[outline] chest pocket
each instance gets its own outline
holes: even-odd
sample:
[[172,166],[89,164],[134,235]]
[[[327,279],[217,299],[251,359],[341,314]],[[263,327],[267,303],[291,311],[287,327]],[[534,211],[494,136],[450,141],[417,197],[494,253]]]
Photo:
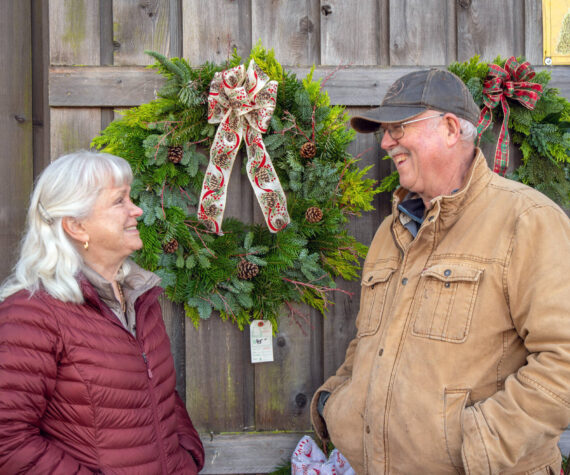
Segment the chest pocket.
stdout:
[[428,268],[422,272],[418,289],[413,306],[414,321],[412,333],[416,336],[455,343],[461,343],[466,340],[470,326],[479,283],[483,270],[461,265],[439,264]]
[[388,287],[395,268],[383,268],[363,272],[360,310],[356,321],[358,337],[374,334],[378,329],[382,319]]

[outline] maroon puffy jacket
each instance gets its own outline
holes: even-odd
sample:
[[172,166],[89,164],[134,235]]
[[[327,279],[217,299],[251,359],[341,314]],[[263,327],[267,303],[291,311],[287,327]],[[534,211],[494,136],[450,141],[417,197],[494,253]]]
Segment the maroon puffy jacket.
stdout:
[[91,284],[84,280],[80,283],[86,300],[82,305],[62,302],[41,291],[30,298],[28,291],[19,291],[0,304],[0,474],[22,473],[65,474],[100,472],[107,474],[195,474],[202,468],[204,461],[203,446],[182,402],[175,390],[175,375],[169,342],[157,297],[162,289],[154,287],[136,300],[136,339],[127,331],[108,307],[102,302]]

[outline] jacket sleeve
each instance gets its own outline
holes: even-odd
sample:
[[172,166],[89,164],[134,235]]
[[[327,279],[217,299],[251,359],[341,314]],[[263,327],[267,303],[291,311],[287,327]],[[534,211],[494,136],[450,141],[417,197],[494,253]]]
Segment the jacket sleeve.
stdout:
[[53,319],[36,299],[16,296],[0,304],[0,474],[29,473],[51,473],[86,474],[93,472],[42,436],[40,430],[40,423],[56,383],[57,363],[62,348]]
[[534,206],[519,216],[511,241],[510,254],[507,260],[503,282],[512,320],[529,353],[526,364],[506,379],[504,390],[465,409],[463,417],[463,436],[462,455],[466,474],[484,474],[497,473],[515,465],[521,458],[541,446],[555,440],[570,423],[570,313],[569,308],[570,286],[570,222],[562,211],[552,206]]
[[180,444],[185,450],[189,451],[193,458],[199,471],[203,468],[205,460],[205,455],[203,445],[197,432],[193,425],[183,402],[178,393],[175,393],[176,403],[176,412]]

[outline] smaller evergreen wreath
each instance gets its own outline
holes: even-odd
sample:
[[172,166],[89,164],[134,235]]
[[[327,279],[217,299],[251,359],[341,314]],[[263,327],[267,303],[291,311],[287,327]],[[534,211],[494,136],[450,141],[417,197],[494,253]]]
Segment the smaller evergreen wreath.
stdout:
[[[508,126],[512,141],[520,150],[523,162],[507,177],[521,182],[539,190],[566,209],[570,209],[570,104],[564,97],[560,96],[558,90],[547,86],[551,77],[547,69],[536,73],[532,81],[543,86],[543,92],[534,109],[530,110],[515,101],[508,99],[510,110]],[[470,91],[477,105],[483,108],[483,83],[489,71],[489,63],[480,61],[479,56],[475,56],[463,63],[454,62],[447,68],[463,80]],[[379,190],[384,191],[391,191],[398,186],[398,173],[394,172],[382,180]],[[498,107],[493,110],[493,123],[503,122],[502,108]],[[489,128],[482,136],[482,141],[489,142],[496,140]],[[492,63],[504,68],[506,60],[499,56]],[[516,58],[521,64],[524,59]]]
[[333,291],[344,291],[335,287],[335,277],[353,280],[359,277],[361,259],[368,249],[346,231],[349,216],[374,209],[371,203],[377,191],[374,181],[365,177],[370,167],[360,169],[355,158],[346,151],[355,134],[347,125],[348,118],[342,106],[332,106],[321,82],[313,80],[313,71],[302,81],[283,69],[271,52],[258,44],[251,52],[246,64],[253,59],[269,78],[278,82],[276,106],[269,128],[263,139],[286,195],[291,224],[274,235],[263,225],[251,225],[229,217],[223,221],[224,235],[215,235],[197,218],[196,207],[202,186],[208,153],[217,127],[207,122],[207,103],[210,84],[215,73],[241,65],[243,60],[236,54],[224,65],[208,63],[193,68],[184,58],[167,58],[155,52],[146,52],[157,60],[153,67],[167,79],[156,100],[128,110],[95,138],[92,145],[99,149],[126,158],[133,168],[132,199],[144,212],[139,227],[143,248],[134,255],[137,262],[160,276],[167,296],[171,301],[184,304],[185,312],[196,325],[215,311],[224,319],[231,319],[241,330],[253,319],[269,319],[276,330],[281,309],[286,304],[293,318],[301,314],[290,304],[303,302],[324,313],[330,302],[328,295]]

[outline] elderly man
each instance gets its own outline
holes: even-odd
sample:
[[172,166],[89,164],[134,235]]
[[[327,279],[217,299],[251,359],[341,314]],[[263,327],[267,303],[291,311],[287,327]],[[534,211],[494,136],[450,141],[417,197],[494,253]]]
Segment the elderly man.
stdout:
[[321,439],[332,441],[359,474],[431,474],[560,473],[561,458],[556,441],[570,422],[570,221],[561,209],[539,192],[491,172],[481,151],[474,146],[479,110],[461,79],[446,71],[434,69],[404,75],[390,87],[380,107],[366,117],[354,117],[350,123],[358,132],[376,133],[398,169],[401,185],[394,194],[392,214],[382,222],[373,240],[363,268],[361,302],[356,320],[357,334],[347,349],[345,363],[316,392],[311,405],[312,422]]

